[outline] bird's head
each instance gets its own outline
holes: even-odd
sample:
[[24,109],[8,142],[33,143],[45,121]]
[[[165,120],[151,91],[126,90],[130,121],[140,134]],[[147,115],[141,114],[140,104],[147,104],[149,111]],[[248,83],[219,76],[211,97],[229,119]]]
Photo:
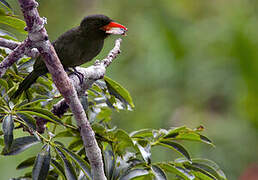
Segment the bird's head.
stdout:
[[111,34],[113,34],[126,35],[127,29],[126,27],[120,24],[115,22],[111,19],[108,17],[104,15],[89,15],[91,16],[86,16],[81,22],[80,27],[83,32],[89,34],[93,34],[107,36]]

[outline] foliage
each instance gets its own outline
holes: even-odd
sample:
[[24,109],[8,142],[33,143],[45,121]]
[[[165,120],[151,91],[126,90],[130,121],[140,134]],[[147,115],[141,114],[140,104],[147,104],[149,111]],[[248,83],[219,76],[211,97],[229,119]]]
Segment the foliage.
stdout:
[[[208,138],[201,134],[203,127],[201,126],[195,129],[191,129],[184,126],[175,128],[165,129],[143,129],[134,131],[129,134],[122,129],[111,126],[111,116],[112,110],[133,110],[134,104],[128,91],[119,84],[110,78],[106,77],[101,81],[97,81],[88,91],[88,95],[82,98],[81,100],[96,136],[99,145],[102,151],[106,175],[108,180],[147,179],[153,179],[162,180],[168,179],[168,174],[172,174],[173,179],[181,179],[190,180],[194,179],[207,180],[223,180],[227,178],[215,163],[209,160],[192,158],[189,152],[182,144],[183,141],[194,141],[211,145],[213,144]],[[53,105],[57,103],[61,98],[57,91],[52,85],[52,81],[46,78],[41,78],[25,93],[17,100],[11,98],[18,85],[29,72],[33,61],[29,58],[23,58],[16,64],[11,67],[0,81],[0,120],[2,124],[1,139],[0,143],[3,148],[1,154],[5,156],[16,155],[36,144],[41,143],[42,145],[41,151],[35,156],[29,157],[18,165],[16,169],[23,169],[33,166],[32,171],[27,173],[23,176],[15,179],[29,178],[38,179],[88,179],[92,179],[91,170],[78,129],[70,112],[65,113],[62,117],[58,117],[51,112]],[[0,2],[2,6],[1,12],[0,21],[24,33],[21,27],[25,23],[13,16],[10,6],[6,1],[2,0]],[[178,154],[181,158],[173,159],[169,159],[165,162],[152,162],[152,147],[167,148]],[[25,131],[28,135],[14,138],[14,131],[21,131]],[[5,49],[1,49],[0,53],[1,60],[8,55],[9,51]],[[9,34],[2,38],[10,39]],[[63,138],[68,139],[66,144],[64,143]],[[43,128],[43,132],[38,130]],[[42,124],[39,122],[46,122]]]

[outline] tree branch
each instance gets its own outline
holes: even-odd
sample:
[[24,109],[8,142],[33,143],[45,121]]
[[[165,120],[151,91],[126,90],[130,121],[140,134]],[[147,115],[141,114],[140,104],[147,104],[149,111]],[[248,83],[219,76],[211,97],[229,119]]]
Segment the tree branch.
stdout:
[[15,48],[14,51],[9,54],[0,64],[0,77],[2,77],[5,73],[8,68],[19,59],[24,56],[24,53],[29,43],[28,39],[26,39],[26,40]]
[[[22,44],[19,42],[14,41],[5,39],[4,38],[0,38],[0,47],[8,48],[9,49],[14,50],[16,48]],[[28,56],[28,57],[37,58],[39,55],[39,53],[37,49],[35,48],[32,49],[26,48],[24,54]]]
[[[87,68],[79,67],[76,68],[77,71],[84,76],[83,82],[81,83],[77,75],[73,74],[73,73],[68,76],[76,89],[78,96],[82,96],[85,95],[86,90],[90,88],[94,82],[98,80],[103,78],[106,72],[106,68],[110,65],[117,56],[121,52],[120,47],[122,40],[121,38],[120,38],[116,40],[114,48],[110,51],[106,58],[101,61],[97,60],[96,61],[93,65]],[[52,112],[56,115],[60,117],[66,112],[67,112],[68,108],[64,98],[57,103],[53,106]]]
[[28,37],[29,41],[32,43],[33,47],[36,47],[44,59],[49,72],[52,76],[54,82],[59,91],[63,96],[66,102],[69,106],[74,115],[81,134],[87,156],[90,162],[92,171],[93,179],[96,180],[106,180],[104,172],[103,163],[102,159],[101,152],[96,141],[94,132],[91,127],[88,121],[85,113],[76,93],[75,89],[64,70],[60,61],[52,45],[48,39],[48,36],[45,28],[44,27],[45,19],[40,18],[39,14],[37,10],[38,3],[34,0],[19,0],[20,5],[27,25]]

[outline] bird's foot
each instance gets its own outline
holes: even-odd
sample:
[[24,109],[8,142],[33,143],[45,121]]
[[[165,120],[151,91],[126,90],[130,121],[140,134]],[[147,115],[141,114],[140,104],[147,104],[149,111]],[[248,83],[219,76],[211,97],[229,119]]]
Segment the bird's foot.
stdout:
[[84,76],[81,72],[77,71],[75,67],[73,67],[74,72],[73,70],[73,72],[78,78],[80,82],[80,84],[82,84],[84,79]]

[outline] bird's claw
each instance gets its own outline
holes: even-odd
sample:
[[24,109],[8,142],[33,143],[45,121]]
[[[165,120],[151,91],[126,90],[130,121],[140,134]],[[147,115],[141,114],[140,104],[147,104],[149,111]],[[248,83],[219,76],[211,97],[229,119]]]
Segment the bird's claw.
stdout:
[[76,68],[73,68],[74,71],[73,72],[78,78],[80,82],[80,84],[83,84],[84,76],[81,72],[77,71]]

